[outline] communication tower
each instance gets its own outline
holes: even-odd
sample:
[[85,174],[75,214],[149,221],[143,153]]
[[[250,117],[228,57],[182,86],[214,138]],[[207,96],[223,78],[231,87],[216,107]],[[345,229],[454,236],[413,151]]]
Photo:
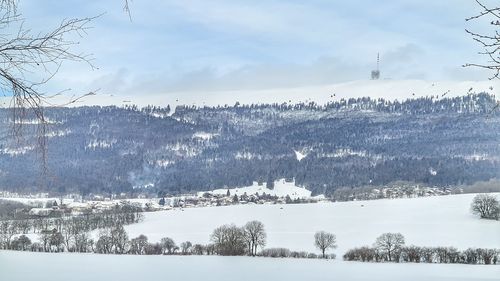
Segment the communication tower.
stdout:
[[380,77],[379,62],[380,62],[379,57],[379,52],[377,55],[377,66],[376,70],[372,70],[371,75],[371,79],[374,80],[378,80]]

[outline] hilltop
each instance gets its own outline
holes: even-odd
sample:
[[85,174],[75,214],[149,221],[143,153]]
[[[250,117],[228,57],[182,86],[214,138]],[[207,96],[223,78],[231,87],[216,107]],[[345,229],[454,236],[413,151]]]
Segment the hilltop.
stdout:
[[[145,194],[160,195],[250,186],[255,182],[262,183],[271,188],[274,181],[282,178],[295,181],[296,185],[307,188],[313,195],[322,194],[328,195],[340,188],[387,185],[396,181],[403,181],[433,187],[451,187],[499,178],[499,113],[491,111],[497,103],[495,96],[487,93],[474,93],[472,89],[469,94],[453,97],[447,94],[414,98],[400,101],[369,97],[341,99],[321,104],[312,101],[296,103],[236,104],[229,106],[202,106],[182,105],[171,107],[126,105],[122,106],[94,106],[46,108],[46,116],[50,123],[46,136],[48,140],[48,175],[40,176],[36,143],[37,120],[28,118],[24,125],[24,138],[21,143],[5,137],[0,145],[0,185],[2,189],[21,192],[44,191],[58,194],[63,193]],[[1,127],[4,132],[8,132],[12,112],[3,108],[0,112]]]

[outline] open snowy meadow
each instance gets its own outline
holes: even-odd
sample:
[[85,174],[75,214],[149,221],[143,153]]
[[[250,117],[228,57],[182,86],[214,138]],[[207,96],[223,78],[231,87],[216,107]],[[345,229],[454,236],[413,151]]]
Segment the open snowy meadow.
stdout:
[[470,204],[475,194],[403,199],[392,199],[331,203],[272,205],[239,205],[223,207],[189,208],[182,210],[178,209],[162,212],[146,213],[144,222],[125,227],[131,238],[143,234],[147,235],[150,241],[158,241],[163,237],[171,237],[178,243],[189,240],[193,243],[208,243],[211,232],[219,225],[233,223],[240,226],[251,220],[258,220],[264,223],[267,234],[267,247],[284,247],[294,250],[301,250],[319,253],[312,242],[315,231],[324,230],[336,234],[338,247],[335,251],[339,259],[344,252],[351,248],[372,244],[379,235],[385,232],[400,232],[405,236],[407,245],[430,246],[451,246],[461,249],[472,247],[500,248],[500,222],[496,221],[481,220],[470,213]]

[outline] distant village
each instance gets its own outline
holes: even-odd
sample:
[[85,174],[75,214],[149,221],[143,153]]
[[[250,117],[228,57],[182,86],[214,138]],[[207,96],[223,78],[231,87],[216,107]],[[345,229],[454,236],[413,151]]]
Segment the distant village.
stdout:
[[185,208],[212,207],[234,205],[279,204],[299,204],[325,202],[334,202],[368,200],[406,198],[437,196],[449,195],[462,192],[456,189],[432,187],[423,187],[402,184],[400,185],[380,187],[376,188],[372,187],[351,189],[351,188],[338,189],[335,193],[328,197],[322,195],[316,196],[302,196],[295,193],[278,196],[269,194],[264,192],[260,193],[248,194],[243,190],[229,189],[225,192],[199,192],[195,194],[189,194],[178,196],[168,196],[161,198],[151,198],[145,194],[137,196],[137,198],[127,198],[126,194],[113,195],[109,197],[98,195],[91,195],[84,197],[77,194],[70,194],[60,197],[51,197],[49,193],[21,194],[4,191],[0,191],[0,200],[8,200],[24,204],[27,208],[26,212],[29,217],[56,217],[68,215],[83,215],[93,213],[103,213],[127,207],[138,212],[147,212],[164,211],[176,209],[181,210]]

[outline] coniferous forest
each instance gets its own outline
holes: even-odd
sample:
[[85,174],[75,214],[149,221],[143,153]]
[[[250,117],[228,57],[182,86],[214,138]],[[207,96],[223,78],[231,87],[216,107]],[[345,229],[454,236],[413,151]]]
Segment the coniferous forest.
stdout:
[[19,137],[11,138],[12,112],[7,109],[0,109],[1,130],[4,136],[0,146],[0,189],[21,192],[46,191],[54,194],[71,193],[128,193],[175,194],[219,188],[246,186],[257,180],[269,186],[277,179],[295,179],[295,184],[305,186],[316,194],[331,194],[336,188],[347,187],[378,186],[400,181],[443,187],[452,187],[500,177],[499,147],[500,131],[500,115],[491,109],[497,104],[494,96],[483,93],[451,98],[429,97],[400,101],[364,98],[333,101],[323,106],[313,103],[287,104],[261,104],[208,107],[178,106],[175,110],[168,107],[144,107],[130,106],[55,108],[45,108],[45,116],[49,124],[44,134],[48,142],[46,171],[42,168],[37,143],[39,132],[36,122],[28,117],[24,120]]

